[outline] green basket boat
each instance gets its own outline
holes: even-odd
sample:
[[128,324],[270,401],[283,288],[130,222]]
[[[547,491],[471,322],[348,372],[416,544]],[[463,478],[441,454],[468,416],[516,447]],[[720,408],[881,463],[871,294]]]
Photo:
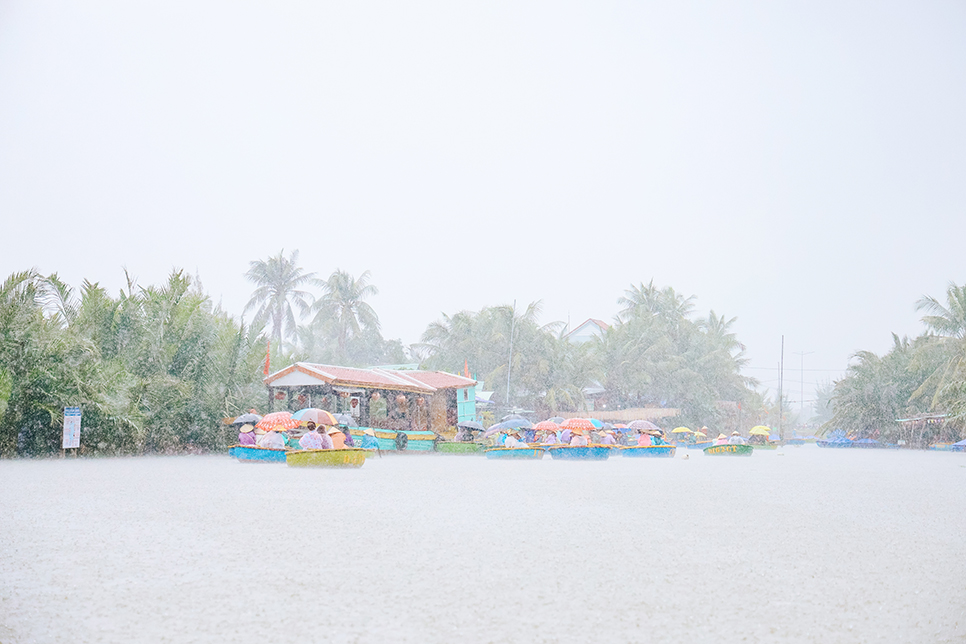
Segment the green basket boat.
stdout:
[[753,449],[758,450],[775,450],[779,447],[777,443],[769,443],[767,444],[749,444]]
[[436,446],[436,451],[445,454],[470,454],[477,455],[483,453],[483,447],[480,443],[466,442],[439,442]]
[[286,461],[288,466],[297,467],[350,468],[357,468],[362,466],[366,459],[368,450],[353,448],[343,449],[313,449],[290,451],[286,453]]
[[703,450],[705,455],[719,455],[742,456],[749,456],[753,453],[754,449],[751,445],[743,444],[726,444],[722,445],[718,445],[706,448]]

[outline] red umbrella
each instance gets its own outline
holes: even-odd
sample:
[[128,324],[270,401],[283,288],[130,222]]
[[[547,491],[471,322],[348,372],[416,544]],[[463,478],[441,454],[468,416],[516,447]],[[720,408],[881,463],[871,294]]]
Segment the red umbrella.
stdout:
[[274,412],[266,415],[255,426],[266,431],[272,431],[282,429],[293,429],[300,426],[300,421],[292,418],[292,413],[285,411],[280,412]]
[[537,431],[557,431],[560,427],[555,423],[548,420],[539,422],[531,428],[534,430]]
[[572,418],[565,420],[561,426],[563,429],[578,430],[592,430],[595,428],[593,424],[589,419],[579,418]]

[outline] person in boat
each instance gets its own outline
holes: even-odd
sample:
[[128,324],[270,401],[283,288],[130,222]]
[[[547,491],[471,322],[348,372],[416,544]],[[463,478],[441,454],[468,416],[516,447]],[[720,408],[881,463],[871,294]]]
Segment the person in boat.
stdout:
[[543,438],[541,442],[548,445],[556,444],[560,441],[558,441],[556,432],[549,430],[545,430]]
[[738,431],[733,431],[731,435],[728,440],[728,444],[737,444],[744,445],[746,442],[744,438],[740,435]]
[[340,426],[344,436],[344,445],[347,447],[355,447],[355,442],[351,435],[350,430],[348,426]]
[[651,435],[651,439],[652,445],[665,445],[668,443],[665,439],[661,430],[657,429],[658,430],[652,430]]
[[572,439],[573,433],[572,429],[566,428],[561,432],[560,438],[559,436],[560,443],[565,444],[569,444]]
[[649,432],[641,431],[638,437],[637,442],[637,446],[641,446],[644,447],[653,445],[652,436]]
[[363,436],[361,440],[361,449],[379,449],[379,444],[374,432],[370,427],[363,430]]
[[723,445],[728,443],[728,439],[723,433],[719,433],[717,437],[714,442],[714,445]]
[[530,446],[520,438],[519,430],[515,429],[508,430],[503,446],[506,448],[525,448]]
[[297,432],[297,430],[293,428],[288,430],[283,436],[285,440],[285,447],[288,449],[301,449],[299,442],[300,435]]
[[615,436],[615,432],[612,430],[605,430],[600,439],[600,444],[607,445],[616,445],[617,443]]
[[323,433],[319,432],[314,422],[310,421],[307,425],[309,429],[299,440],[299,444],[302,449],[332,449],[332,441]]
[[531,428],[524,429],[523,438],[524,442],[531,443],[536,441],[536,431]]
[[254,427],[250,424],[243,424],[239,431],[238,440],[239,445],[253,446],[256,445],[256,438],[254,432]]
[[759,445],[764,445],[766,441],[764,436],[759,434],[751,434],[747,440],[748,444]]
[[589,442],[586,436],[584,436],[582,432],[578,430],[573,432],[572,431],[572,436],[569,444],[572,446],[588,446]]
[[274,430],[266,432],[257,442],[257,446],[272,449],[285,449],[285,439],[282,434]]
[[330,427],[327,432],[326,432],[332,443],[332,449],[341,449],[345,448],[345,434],[337,427]]

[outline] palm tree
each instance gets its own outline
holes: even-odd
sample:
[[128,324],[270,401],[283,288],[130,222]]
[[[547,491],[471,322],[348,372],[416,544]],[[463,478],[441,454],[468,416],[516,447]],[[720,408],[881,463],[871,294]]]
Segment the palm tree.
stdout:
[[247,279],[257,285],[243,313],[255,309],[253,327],[260,328],[271,320],[272,334],[280,348],[283,338],[294,333],[297,325],[292,306],[293,302],[304,316],[310,310],[312,295],[306,291],[300,290],[304,285],[319,285],[314,273],[306,273],[298,265],[298,250],[294,250],[287,259],[282,251],[276,256],[250,262],[250,267],[246,274]]
[[322,283],[323,297],[312,306],[316,311],[315,321],[329,326],[336,336],[340,357],[345,358],[347,345],[349,338],[360,334],[363,329],[379,331],[380,326],[378,316],[373,308],[363,300],[378,293],[378,289],[373,285],[369,284],[370,274],[368,270],[362,273],[358,279],[353,278],[348,272],[337,269]]
[[951,282],[947,287],[945,307],[935,297],[925,296],[916,303],[916,309],[928,312],[922,319],[935,343],[941,347],[945,357],[943,364],[931,374],[915,392],[913,398],[919,397],[928,390],[934,390],[931,407],[944,406],[950,411],[954,406],[959,414],[966,410],[966,338],[966,286],[958,286]]

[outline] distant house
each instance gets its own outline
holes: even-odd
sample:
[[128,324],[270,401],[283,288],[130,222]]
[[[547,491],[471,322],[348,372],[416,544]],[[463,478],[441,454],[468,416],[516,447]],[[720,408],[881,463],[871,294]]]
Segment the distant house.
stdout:
[[609,328],[609,324],[597,319],[590,318],[563,336],[572,343],[580,344],[601,337],[605,331]]

